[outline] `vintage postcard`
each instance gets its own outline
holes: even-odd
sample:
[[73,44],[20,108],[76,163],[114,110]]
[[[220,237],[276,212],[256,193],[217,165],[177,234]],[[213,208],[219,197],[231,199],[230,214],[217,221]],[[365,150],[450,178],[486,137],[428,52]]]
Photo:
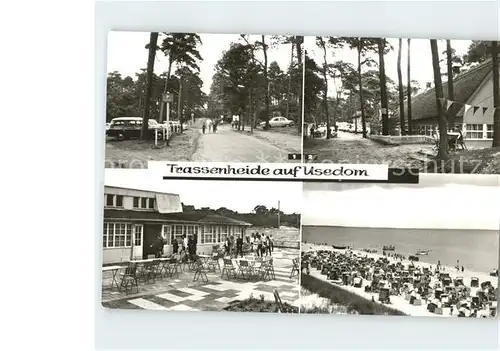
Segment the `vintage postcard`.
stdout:
[[171,161],[210,161],[275,163],[300,161],[302,137],[303,37],[267,35],[123,32],[110,32],[108,38],[106,129],[106,143],[105,166],[111,168],[146,168],[148,160]]

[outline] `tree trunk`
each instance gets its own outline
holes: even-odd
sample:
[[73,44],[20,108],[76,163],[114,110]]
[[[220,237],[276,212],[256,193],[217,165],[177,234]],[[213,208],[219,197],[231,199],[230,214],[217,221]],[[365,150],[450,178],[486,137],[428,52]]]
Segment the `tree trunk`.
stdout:
[[498,42],[493,40],[492,44],[491,49],[493,68],[493,92],[494,108],[495,106],[494,113],[493,136],[493,147],[500,147],[500,101],[499,70],[498,47]]
[[295,42],[297,59],[299,70],[302,74],[301,84],[299,84],[299,91],[297,95],[298,97],[298,121],[299,119],[298,128],[298,134],[302,136],[302,132],[303,110],[302,112],[303,106],[303,97],[304,77],[305,73],[303,68],[302,55],[302,45],[304,40],[304,36],[295,36]]
[[438,118],[439,134],[439,147],[438,151],[437,158],[443,160],[447,160],[449,157],[448,152],[447,123],[447,119],[444,112],[442,99],[443,99],[442,83],[439,62],[439,55],[437,41],[436,39],[430,39],[434,77],[436,102]]
[[328,107],[328,90],[327,67],[327,56],[326,45],[321,36],[321,43],[323,50],[323,67],[322,72],[325,85],[325,87],[323,93],[323,102],[324,110],[326,121],[326,138],[329,139],[331,138],[330,121]]
[[291,87],[292,75],[293,59],[294,45],[292,42],[291,48],[290,63],[289,67],[288,86],[286,104],[286,111],[285,116],[288,120],[289,118],[289,116],[290,104],[289,104],[291,96]]
[[[408,39],[407,42],[407,96],[407,108],[408,134],[412,136],[412,112],[411,105],[412,95],[411,78],[410,53],[411,53],[410,49],[411,39]],[[405,135],[406,133],[402,134]]]
[[[454,91],[453,78],[452,57],[452,53],[451,40],[446,40],[447,48],[446,52],[447,54],[447,77],[448,99],[453,102],[454,99]],[[456,113],[453,108],[451,108],[446,110],[449,125],[454,126],[454,124]]]
[[[167,74],[166,81],[165,79],[164,94],[168,93],[167,92],[168,84],[171,73],[172,62],[171,60],[171,56],[169,53],[169,60]],[[160,107],[160,112],[159,121],[161,124],[164,120],[163,117],[165,113],[166,115],[166,109],[167,103],[162,100],[162,103]]]
[[363,138],[367,138],[366,123],[365,111],[364,106],[364,98],[362,82],[361,65],[361,53],[363,45],[362,38],[359,38],[358,41],[357,49],[358,53],[358,70],[359,88],[360,108],[361,112],[362,132]]
[[141,140],[146,140],[148,136],[149,128],[148,129],[149,124],[148,123],[150,111],[150,107],[152,91],[153,80],[154,64],[157,46],[158,32],[150,32],[150,39],[148,56],[147,71],[147,79],[144,104],[143,120],[141,134]]
[[265,105],[265,116],[266,128],[270,127],[269,121],[270,117],[270,96],[269,98],[270,90],[268,74],[268,64],[267,49],[265,41],[265,35],[261,36],[263,50],[264,58],[264,79],[266,84]]
[[386,83],[385,64],[384,58],[385,44],[385,38],[379,38],[378,42],[379,60],[379,79],[380,83],[381,103],[382,130],[382,135],[389,135],[388,105],[388,100]]
[[182,77],[179,77],[179,85],[177,107],[177,118],[179,122],[180,126],[180,130],[182,134],[182,126],[183,122],[182,113],[182,100],[183,88]]
[[250,132],[253,133],[254,127],[254,121],[252,117],[252,91],[250,88],[249,95],[249,100],[248,115],[248,119],[250,122]]
[[400,121],[400,129],[401,135],[404,135],[405,127],[405,122],[404,99],[404,95],[402,77],[401,65],[402,43],[402,38],[399,38],[398,56],[397,63],[398,85],[399,95],[399,99]]

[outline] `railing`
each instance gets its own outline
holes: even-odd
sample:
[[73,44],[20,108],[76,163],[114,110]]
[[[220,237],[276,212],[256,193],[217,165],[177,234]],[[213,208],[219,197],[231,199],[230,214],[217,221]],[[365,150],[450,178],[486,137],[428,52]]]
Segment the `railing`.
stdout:
[[434,140],[432,137],[424,135],[397,136],[389,136],[373,135],[369,135],[370,139],[386,144],[392,145],[413,144],[434,144]]

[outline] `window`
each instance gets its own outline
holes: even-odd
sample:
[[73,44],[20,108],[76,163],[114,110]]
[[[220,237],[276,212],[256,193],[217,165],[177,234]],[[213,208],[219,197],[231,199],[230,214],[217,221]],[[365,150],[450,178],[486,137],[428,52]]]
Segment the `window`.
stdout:
[[466,138],[469,139],[482,139],[483,137],[483,125],[481,124],[466,124]]
[[123,195],[116,195],[116,207],[123,207]]
[[112,195],[108,194],[107,196],[106,194],[106,206],[114,206],[114,195]]
[[211,243],[215,243],[215,237],[214,233],[215,227],[210,225],[204,225],[203,230],[203,235],[204,239],[202,239],[202,243],[207,243],[207,244]]
[[162,228],[162,236],[164,240],[167,245],[171,245],[172,243],[171,237],[172,233],[172,226],[168,225],[163,225]]
[[114,247],[114,223],[107,223],[107,234],[108,238],[107,247]]
[[133,200],[133,208],[139,208],[139,204],[140,198],[138,197],[134,197]]
[[[132,225],[129,223],[104,223],[103,240],[103,245],[108,248],[115,247],[127,247],[131,246]],[[142,231],[142,225],[141,227],[141,233]]]
[[149,199],[145,198],[141,198],[141,205],[140,207],[144,209],[145,208],[147,208],[147,200]]
[[178,241],[182,239],[183,231],[183,226],[181,225],[174,225],[173,239]]
[[148,208],[150,209],[154,209],[155,207],[155,198],[149,198],[148,201],[149,199],[148,204]]
[[104,223],[103,234],[103,248],[106,248],[107,246],[107,223]]
[[142,244],[142,240],[143,226],[141,225],[135,225],[134,228],[134,246],[141,246]]
[[228,226],[226,225],[221,225],[220,228],[220,242],[225,242],[228,236]]
[[493,139],[493,124],[487,124],[487,128],[486,137],[488,139]]

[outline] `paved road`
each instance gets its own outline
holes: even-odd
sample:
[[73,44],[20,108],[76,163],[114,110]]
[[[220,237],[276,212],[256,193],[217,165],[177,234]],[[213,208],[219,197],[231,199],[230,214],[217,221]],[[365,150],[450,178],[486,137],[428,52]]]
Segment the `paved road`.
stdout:
[[232,130],[231,125],[223,125],[218,128],[216,133],[207,133],[201,136],[198,141],[198,147],[191,160],[196,161],[229,162],[266,162],[275,163],[292,162],[287,159],[289,151],[277,147],[257,138]]

